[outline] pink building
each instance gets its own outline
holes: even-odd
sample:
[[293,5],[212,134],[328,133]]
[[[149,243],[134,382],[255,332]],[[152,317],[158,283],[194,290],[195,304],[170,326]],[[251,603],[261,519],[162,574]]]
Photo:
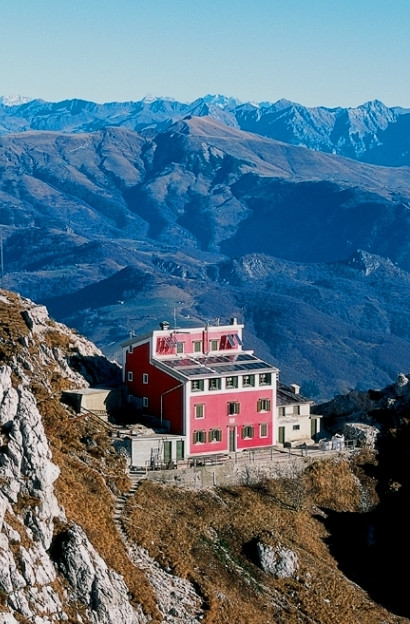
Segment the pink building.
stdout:
[[145,415],[156,417],[171,436],[177,436],[179,444],[176,453],[169,451],[169,457],[174,459],[232,452],[271,446],[276,443],[275,428],[276,393],[278,370],[254,355],[252,351],[243,349],[242,335],[243,327],[234,317],[229,324],[182,329],[171,329],[168,322],[160,322],[160,329],[144,336],[131,339],[122,345],[124,350],[124,381],[127,387],[130,401],[138,405]]

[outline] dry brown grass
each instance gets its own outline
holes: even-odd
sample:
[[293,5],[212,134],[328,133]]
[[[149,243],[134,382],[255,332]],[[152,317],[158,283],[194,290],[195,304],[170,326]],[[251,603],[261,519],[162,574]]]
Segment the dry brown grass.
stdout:
[[28,535],[24,525],[19,520],[15,515],[11,514],[9,510],[6,510],[4,517],[4,521],[14,530],[17,532],[20,538],[20,542],[23,547],[28,548],[32,545],[32,539]]
[[[21,314],[21,308],[17,306],[0,301],[0,363],[7,362],[10,358],[21,350],[22,346],[20,340],[29,334],[29,330]],[[16,297],[10,293],[2,291],[10,301],[14,301]]]
[[[244,487],[220,488],[210,491],[196,491],[161,485],[145,480],[126,506],[127,528],[130,538],[147,549],[152,556],[180,576],[191,580],[199,589],[206,607],[205,624],[230,624],[235,621],[244,624],[294,623],[299,622],[362,624],[409,622],[403,618],[395,618],[384,609],[370,601],[366,593],[343,576],[329,551],[326,541],[328,536],[323,524],[308,507],[307,500],[301,510],[293,511],[277,501],[277,483],[268,482],[261,488]],[[255,563],[252,546],[259,538],[268,543],[279,542],[296,553],[299,561],[298,579],[275,579],[261,570]],[[333,504],[341,509],[345,501],[351,509],[356,496],[353,485],[355,481],[344,465],[337,469],[335,480],[328,466],[313,469],[309,479],[316,475],[320,477],[320,488],[316,488],[315,499],[328,501],[333,484],[341,487],[341,500],[336,502],[337,490],[333,492]],[[330,485],[326,485],[326,474],[330,479]]]
[[336,461],[332,459],[317,461],[309,466],[304,475],[306,490],[315,504],[321,507],[325,507],[337,511],[353,511],[358,510],[361,498],[360,489],[360,483],[352,471],[348,460],[341,459]]
[[[74,419],[62,424],[58,437],[51,436],[53,456],[53,461],[61,468],[61,475],[56,483],[55,489],[58,500],[65,510],[68,519],[82,527],[93,545],[109,566],[122,575],[130,591],[132,604],[142,604],[144,611],[156,620],[158,613],[153,591],[144,574],[130,562],[113,520],[114,498],[106,482],[119,492],[128,490],[130,483],[124,469],[123,459],[116,455],[110,444],[109,438],[101,424],[90,419]],[[91,436],[97,446],[93,446],[91,454],[81,440]]]

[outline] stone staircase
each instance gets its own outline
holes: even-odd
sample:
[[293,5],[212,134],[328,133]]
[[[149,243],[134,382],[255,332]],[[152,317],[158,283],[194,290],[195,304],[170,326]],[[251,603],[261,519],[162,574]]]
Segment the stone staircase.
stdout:
[[131,486],[129,490],[125,493],[119,496],[116,501],[114,512],[114,522],[119,533],[124,543],[129,547],[127,535],[122,521],[122,516],[123,512],[127,499],[135,493],[138,487],[140,481],[145,478],[146,474],[144,470],[129,472],[129,477],[131,482]]
[[169,570],[160,566],[149,554],[145,549],[135,544],[130,543],[122,517],[123,512],[127,499],[135,493],[141,480],[147,477],[145,470],[129,473],[131,486],[127,493],[117,497],[114,514],[114,522],[132,563],[145,573],[156,595],[158,609],[162,616],[161,624],[202,624],[204,613],[201,596],[197,594],[195,587],[190,582],[175,575]]

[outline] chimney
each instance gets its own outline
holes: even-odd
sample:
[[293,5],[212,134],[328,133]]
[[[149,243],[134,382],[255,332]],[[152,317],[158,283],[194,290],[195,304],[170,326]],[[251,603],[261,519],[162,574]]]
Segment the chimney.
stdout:
[[291,391],[296,395],[298,395],[300,392],[300,386],[296,384],[290,384]]
[[230,320],[230,325],[237,325],[237,317],[232,317]]
[[168,330],[170,326],[169,322],[165,321],[163,321],[159,323],[159,325],[161,330],[166,331]]

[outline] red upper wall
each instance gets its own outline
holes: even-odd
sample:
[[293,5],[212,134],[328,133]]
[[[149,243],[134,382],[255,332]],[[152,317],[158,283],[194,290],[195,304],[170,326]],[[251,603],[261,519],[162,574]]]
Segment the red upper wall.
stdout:
[[153,356],[157,357],[173,355],[179,355],[183,353],[187,355],[196,355],[212,353],[220,351],[224,353],[231,351],[242,351],[242,333],[243,325],[234,324],[227,326],[214,326],[183,330],[179,329],[171,330],[160,330],[153,332]]
[[[150,342],[126,350],[125,373],[125,378],[130,394],[148,399],[148,405],[143,408],[145,413],[160,418],[162,413],[162,418],[171,422],[171,432],[183,432],[182,414],[183,400],[183,390],[180,382],[150,363]],[[132,372],[132,381],[128,377],[128,372]]]

